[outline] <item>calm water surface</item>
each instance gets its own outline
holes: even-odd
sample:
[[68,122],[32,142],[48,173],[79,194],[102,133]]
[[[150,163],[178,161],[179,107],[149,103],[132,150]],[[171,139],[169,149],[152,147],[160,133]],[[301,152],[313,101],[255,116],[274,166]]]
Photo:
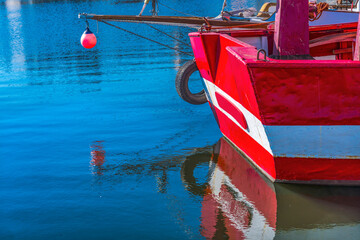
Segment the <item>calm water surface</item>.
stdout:
[[[208,105],[192,106],[182,101],[176,94],[174,80],[178,67],[191,57],[138,38],[100,23],[98,30],[95,22],[89,22],[98,39],[98,44],[93,50],[85,50],[78,43],[86,23],[76,18],[79,12],[106,14],[138,14],[143,1],[99,1],[1,0],[0,5],[0,149],[1,156],[0,181],[0,239],[241,239],[360,239],[360,189],[353,188],[310,187],[272,184],[263,179],[221,136]],[[180,11],[201,16],[217,16],[222,3],[216,0],[183,1],[170,0],[161,2]],[[122,23],[122,27],[133,30],[187,52],[192,50],[143,25]],[[159,26],[162,30],[188,43],[187,33],[192,31],[184,28]],[[260,6],[262,1],[250,1],[233,0],[227,8]],[[160,15],[179,14],[159,4]]]

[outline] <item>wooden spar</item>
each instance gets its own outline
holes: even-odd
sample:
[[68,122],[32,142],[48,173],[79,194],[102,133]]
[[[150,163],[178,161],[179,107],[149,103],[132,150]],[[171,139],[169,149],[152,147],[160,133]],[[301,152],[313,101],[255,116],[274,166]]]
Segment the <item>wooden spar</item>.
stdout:
[[81,17],[85,17],[88,19],[108,21],[132,22],[145,23],[164,24],[168,25],[191,26],[199,26],[206,25],[210,24],[210,26],[221,26],[225,27],[232,26],[236,26],[240,27],[243,26],[246,28],[266,28],[272,22],[252,22],[244,20],[235,21],[217,20],[209,18],[195,17],[189,17],[167,16],[148,16],[126,15],[105,15],[87,14],[83,13],[79,14],[79,18]]
[[345,32],[343,33],[339,33],[331,34],[315,38],[309,41],[309,46],[310,48],[328,44],[341,42],[350,41],[354,41],[356,37],[356,32]]

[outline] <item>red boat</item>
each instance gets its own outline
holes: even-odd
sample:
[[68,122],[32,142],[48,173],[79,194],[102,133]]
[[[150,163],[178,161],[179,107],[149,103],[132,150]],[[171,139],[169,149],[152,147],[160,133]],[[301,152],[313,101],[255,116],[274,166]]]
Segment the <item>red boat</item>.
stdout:
[[[199,31],[189,35],[195,59],[184,64],[179,70],[176,82],[177,91],[184,100],[194,104],[209,103],[223,135],[255,166],[273,182],[285,182],[331,184],[360,185],[360,147],[359,143],[360,127],[360,64],[359,60],[360,44],[358,25],[359,13],[348,11],[325,11],[327,7],[325,3],[309,6],[308,0],[279,0],[273,13],[274,4],[266,3],[257,15],[250,12],[238,11],[239,16],[232,12],[225,14],[223,10],[217,18],[153,16],[138,16],[79,14],[81,18],[96,20],[177,51],[179,50],[109,23],[107,21],[123,21],[194,26],[203,25]],[[191,93],[188,84],[190,76],[198,69],[202,78],[205,92]],[[145,0],[144,8],[149,1]]]
[[[273,182],[360,185],[360,90],[359,33],[357,22],[326,25],[309,26],[309,9],[307,0],[280,0],[278,4],[275,23],[267,29],[250,29],[213,28],[209,25],[198,32],[189,34],[195,58],[195,62],[189,62],[179,71],[178,78],[185,80],[176,87],[180,88],[185,87],[180,95],[192,103],[199,104],[207,99],[223,135],[256,167]],[[204,83],[205,93],[192,94],[186,89],[187,79],[198,68]]]

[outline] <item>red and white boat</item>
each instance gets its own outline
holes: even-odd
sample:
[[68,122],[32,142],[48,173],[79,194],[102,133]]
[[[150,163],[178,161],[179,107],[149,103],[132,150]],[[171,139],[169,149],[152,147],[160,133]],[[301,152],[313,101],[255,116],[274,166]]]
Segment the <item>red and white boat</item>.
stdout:
[[[275,18],[271,11],[272,4],[264,5],[259,14],[231,22],[231,17],[222,14],[215,18],[153,16],[140,16],[143,10],[137,16],[78,14],[81,18],[96,20],[175,50],[179,50],[108,23],[108,21],[144,22],[162,24],[172,24],[188,26],[202,26],[200,31],[189,34],[195,60],[187,63],[179,69],[176,84],[179,95],[185,100],[193,104],[209,103],[223,135],[246,156],[248,160],[273,182],[283,182],[360,185],[360,60],[360,32],[358,28],[359,13],[348,11],[324,11],[323,4],[309,7],[308,0],[278,0]],[[194,94],[190,92],[188,85],[189,78],[198,69],[200,73],[206,90]],[[149,1],[145,0],[143,9]],[[311,20],[309,24],[309,8]]]
[[[327,13],[315,23],[309,26],[308,13],[308,0],[279,0],[274,27],[259,30],[239,29],[207,29],[189,34],[195,58],[196,65],[202,77],[207,99],[223,135],[255,166],[273,182],[360,185],[360,71],[359,50],[360,46],[358,22],[351,22],[351,19],[358,19],[358,13],[345,14],[350,19],[338,18],[326,18]],[[186,69],[180,69],[180,77],[187,78],[193,71],[190,62]],[[192,95],[199,98],[202,93]]]

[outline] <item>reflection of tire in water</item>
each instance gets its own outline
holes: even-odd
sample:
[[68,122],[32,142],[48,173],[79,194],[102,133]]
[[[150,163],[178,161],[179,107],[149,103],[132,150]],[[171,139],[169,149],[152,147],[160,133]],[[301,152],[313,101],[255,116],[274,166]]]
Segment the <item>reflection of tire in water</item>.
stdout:
[[[216,163],[216,161],[218,154],[218,150],[221,148],[217,145],[220,145],[220,141],[212,148],[214,149],[212,154],[209,152],[202,152],[196,153],[187,157],[186,158],[181,167],[181,178],[187,190],[191,193],[198,196],[204,196],[206,192],[206,188],[208,187],[208,181],[202,184],[196,182],[196,178],[194,176],[194,171],[196,167],[203,164],[208,163],[208,165],[212,165],[210,163],[211,161]],[[208,167],[211,168],[211,166]]]

